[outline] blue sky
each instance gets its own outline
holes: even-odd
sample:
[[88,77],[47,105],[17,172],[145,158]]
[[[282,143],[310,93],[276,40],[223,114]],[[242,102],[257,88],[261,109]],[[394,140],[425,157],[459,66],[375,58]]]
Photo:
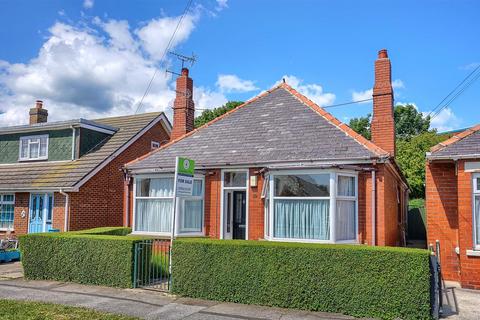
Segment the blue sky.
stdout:
[[[351,101],[367,96],[373,84],[373,63],[379,49],[387,48],[391,57],[397,102],[413,103],[423,112],[431,111],[480,61],[480,32],[480,1],[300,1],[206,0],[194,1],[176,36],[173,49],[181,53],[198,55],[198,62],[190,69],[194,82],[197,108],[214,108],[228,100],[245,100],[272,86],[284,77],[294,86],[321,105],[327,105]],[[170,57],[162,61],[162,53],[187,1],[119,1],[107,0],[51,1],[1,1],[0,24],[0,126],[27,122],[27,111],[36,99],[43,99],[53,120],[80,117],[92,118],[134,112],[152,74],[158,70],[152,88],[142,107],[142,111],[165,110],[169,115],[174,96],[173,79],[164,72],[165,66],[178,70],[178,63]],[[432,124],[441,130],[448,130],[480,123],[477,101],[480,97],[480,80],[475,83],[437,117]],[[371,103],[363,103],[329,110],[342,121],[370,113]]]

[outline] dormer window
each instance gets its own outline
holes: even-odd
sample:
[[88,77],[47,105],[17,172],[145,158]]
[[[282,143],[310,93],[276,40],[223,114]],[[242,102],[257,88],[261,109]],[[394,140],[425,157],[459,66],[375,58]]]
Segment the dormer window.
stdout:
[[19,159],[20,161],[41,160],[48,160],[48,141],[49,135],[37,135],[35,136],[26,136],[20,138],[20,144]]

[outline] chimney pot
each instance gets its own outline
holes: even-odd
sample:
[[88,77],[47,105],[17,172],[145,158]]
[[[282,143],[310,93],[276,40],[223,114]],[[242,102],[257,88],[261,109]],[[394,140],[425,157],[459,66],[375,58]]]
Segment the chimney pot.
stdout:
[[29,121],[30,125],[36,124],[39,123],[43,123],[47,122],[48,114],[48,110],[43,108],[43,101],[41,100],[36,100],[35,105],[35,107],[31,108],[30,107],[29,116]]
[[383,49],[378,52],[378,57],[379,59],[388,58],[388,54],[387,49]]
[[187,76],[188,78],[189,74],[189,69],[187,68],[182,68],[181,73],[182,76]]

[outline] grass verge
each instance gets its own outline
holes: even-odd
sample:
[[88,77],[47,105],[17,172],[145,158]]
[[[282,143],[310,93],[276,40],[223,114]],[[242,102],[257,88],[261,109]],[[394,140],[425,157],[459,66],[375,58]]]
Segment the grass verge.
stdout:
[[85,308],[60,305],[56,304],[27,301],[20,301],[0,299],[0,319],[5,320],[81,320],[85,319],[92,320],[135,320],[136,318],[129,317],[100,312]]

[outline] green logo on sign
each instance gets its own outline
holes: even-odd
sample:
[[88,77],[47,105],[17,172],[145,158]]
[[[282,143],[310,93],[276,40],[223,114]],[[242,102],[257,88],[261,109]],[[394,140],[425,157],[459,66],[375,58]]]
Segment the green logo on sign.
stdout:
[[182,174],[193,175],[194,175],[195,161],[190,159],[179,157],[178,160],[177,169],[178,167],[178,173]]

